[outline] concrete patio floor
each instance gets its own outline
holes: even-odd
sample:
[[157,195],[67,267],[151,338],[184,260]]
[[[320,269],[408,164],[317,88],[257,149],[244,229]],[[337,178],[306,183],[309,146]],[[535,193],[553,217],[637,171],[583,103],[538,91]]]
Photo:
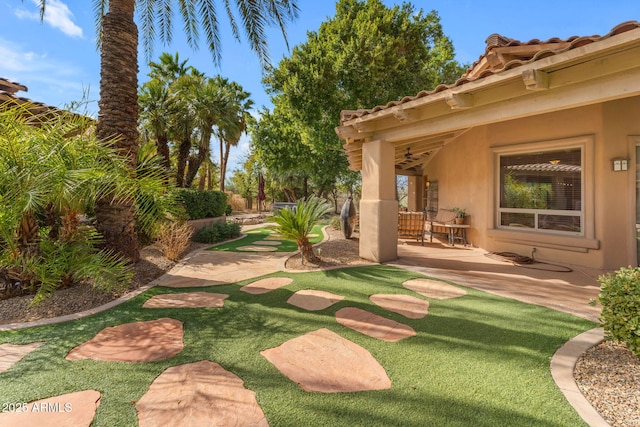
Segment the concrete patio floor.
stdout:
[[601,307],[589,305],[590,300],[597,299],[600,288],[597,278],[606,272],[601,270],[562,266],[543,261],[521,266],[487,257],[487,251],[467,246],[451,246],[436,241],[432,243],[426,242],[423,247],[418,242],[401,240],[398,246],[398,260],[385,264],[395,266],[484,291],[525,302],[543,306],[568,313],[594,321],[598,321]]

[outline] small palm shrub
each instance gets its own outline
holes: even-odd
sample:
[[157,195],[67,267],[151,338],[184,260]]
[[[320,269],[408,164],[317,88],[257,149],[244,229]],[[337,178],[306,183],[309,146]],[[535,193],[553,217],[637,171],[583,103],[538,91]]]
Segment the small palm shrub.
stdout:
[[82,224],[80,216],[90,214],[97,199],[109,197],[131,197],[135,186],[126,162],[105,143],[99,142],[91,131],[91,121],[83,117],[64,112],[44,118],[40,126],[32,126],[28,106],[0,105],[0,283],[6,289],[11,289],[13,293],[35,293],[32,303],[36,305],[58,288],[84,283],[104,291],[127,287],[133,274],[125,260],[108,251],[100,250],[102,240],[96,229]]
[[332,210],[332,206],[323,199],[312,196],[305,200],[299,200],[293,208],[288,207],[279,210],[274,216],[274,220],[278,225],[278,231],[285,238],[296,241],[304,262],[313,262],[317,260],[308,236],[313,228],[322,218],[326,214]]
[[607,338],[617,342],[625,342],[633,353],[640,357],[640,267],[627,267],[620,269],[614,273],[602,276],[598,279],[601,284],[601,289],[598,301],[602,304],[602,310],[600,318]]
[[204,227],[196,232],[193,238],[196,242],[212,244],[212,243],[216,243],[240,236],[240,224],[223,222],[213,222],[211,225]]
[[178,261],[190,245],[193,229],[185,222],[166,222],[160,225],[156,234],[156,240],[161,247],[163,253],[166,258],[172,261]]

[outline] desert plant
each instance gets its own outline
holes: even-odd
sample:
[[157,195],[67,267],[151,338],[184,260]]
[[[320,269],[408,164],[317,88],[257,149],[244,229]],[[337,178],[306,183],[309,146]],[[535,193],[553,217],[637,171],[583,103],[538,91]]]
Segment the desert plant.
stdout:
[[190,245],[193,229],[187,222],[173,222],[167,221],[159,226],[156,236],[156,241],[160,246],[165,257],[172,261],[178,261]]
[[312,244],[310,242],[308,236],[313,228],[323,216],[332,210],[332,206],[323,199],[312,196],[305,200],[299,200],[294,208],[288,207],[279,210],[274,216],[274,220],[278,225],[278,231],[284,237],[296,241],[304,262],[314,262],[317,258],[314,253]]
[[202,243],[216,243],[240,236],[240,225],[236,223],[219,222],[215,222],[210,225],[204,227],[196,232],[193,238],[196,241]]
[[96,200],[101,197],[129,197],[133,199],[131,178],[125,161],[114,153],[108,145],[98,142],[90,130],[91,121],[81,116],[63,112],[43,118],[39,126],[32,126],[34,118],[28,114],[28,107],[11,106],[0,111],[0,275],[10,287],[37,294],[32,303],[39,303],[56,288],[87,281],[96,288],[108,290],[120,285],[127,285],[131,275],[123,261],[109,252],[100,251],[96,248],[102,244],[102,238],[94,229],[81,225],[81,215],[92,211]]
[[598,280],[601,284],[601,289],[598,301],[602,304],[602,310],[600,318],[607,338],[617,342],[625,342],[632,352],[640,358],[640,267],[623,267],[614,273],[600,276]]

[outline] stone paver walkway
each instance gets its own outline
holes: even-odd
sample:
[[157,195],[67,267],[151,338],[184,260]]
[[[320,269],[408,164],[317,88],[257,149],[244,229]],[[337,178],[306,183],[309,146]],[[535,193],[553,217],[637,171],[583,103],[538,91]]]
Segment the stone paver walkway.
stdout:
[[43,344],[41,341],[24,345],[4,344],[0,345],[0,373],[5,371],[18,362],[25,356],[36,349]]
[[95,337],[71,350],[66,357],[67,360],[76,360],[89,359],[105,361],[148,362],[166,359],[175,355],[183,350],[183,331],[182,322],[168,318],[163,318],[156,320],[130,323],[107,328],[98,333]]
[[135,405],[138,415],[139,427],[194,426],[254,426],[258,427],[269,426],[264,414],[256,400],[254,392],[245,388],[242,379],[224,369],[219,364],[209,361],[201,361],[183,365],[175,366],[167,369],[153,381],[147,392]]
[[5,427],[90,427],[101,400],[100,392],[93,390],[87,390],[57,396],[28,403],[22,406],[22,412],[13,411],[0,413],[0,426]]
[[466,295],[466,291],[465,290],[447,283],[430,279],[413,279],[402,283],[404,287],[427,297],[441,300],[444,299],[454,298]]
[[336,319],[340,324],[374,338],[389,342],[395,342],[416,335],[415,330],[409,326],[377,315],[364,310],[352,307],[347,307],[336,311]]
[[165,294],[153,296],[143,304],[143,308],[203,308],[212,307],[216,308],[224,306],[224,300],[228,298],[230,295],[217,293],[201,292],[189,292],[191,293],[169,294]]
[[402,315],[405,317],[412,319],[419,319],[424,317],[427,315],[429,307],[429,301],[414,297],[410,295],[396,294],[376,294],[370,296],[369,299],[377,305],[385,309]]
[[267,278],[256,281],[244,286],[239,289],[242,291],[251,294],[257,295],[267,293],[274,290],[288,285],[292,283],[293,279],[280,277],[275,277],[271,278]]
[[325,309],[344,299],[344,296],[339,295],[324,291],[314,290],[307,289],[309,290],[300,290],[293,294],[287,301],[289,304],[311,311],[317,311]]
[[349,392],[386,389],[391,387],[391,383],[384,369],[367,350],[327,329],[323,328],[290,340],[275,348],[262,351],[261,354],[286,376],[306,391],[315,392]]

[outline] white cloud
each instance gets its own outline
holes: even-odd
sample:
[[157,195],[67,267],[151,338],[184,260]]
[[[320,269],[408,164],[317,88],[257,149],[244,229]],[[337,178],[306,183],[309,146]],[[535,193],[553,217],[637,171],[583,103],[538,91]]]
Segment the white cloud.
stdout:
[[[73,22],[74,15],[73,14],[65,3],[59,0],[47,0],[43,21],[52,27],[61,31],[68,36],[82,38],[83,36],[83,29]],[[39,5],[39,0],[31,0],[39,9],[35,11],[31,11],[21,8],[16,10],[15,13],[18,18],[25,19],[40,20]]]
[[0,76],[24,85],[29,89],[27,93],[19,92],[17,95],[58,107],[62,107],[72,101],[80,101],[84,93],[90,88],[93,92],[99,88],[99,82],[92,82],[92,78],[85,69],[69,62],[52,58],[47,55],[27,50],[21,44],[0,37],[0,63]]

